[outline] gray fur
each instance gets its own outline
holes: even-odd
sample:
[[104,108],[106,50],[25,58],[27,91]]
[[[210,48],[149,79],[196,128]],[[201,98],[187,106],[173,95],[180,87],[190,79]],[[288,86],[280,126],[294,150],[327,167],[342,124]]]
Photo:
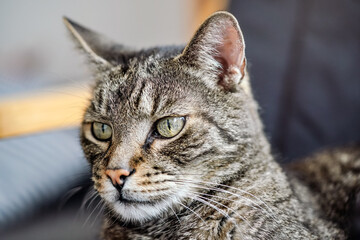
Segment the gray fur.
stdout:
[[[98,69],[92,98],[84,117],[81,135],[81,142],[85,155],[92,167],[94,187],[102,198],[106,211],[102,239],[332,239],[345,239],[347,232],[329,215],[325,214],[316,194],[297,178],[289,178],[273,158],[258,115],[258,108],[249,88],[248,77],[244,69],[246,62],[244,56],[245,46],[241,31],[234,17],[228,13],[218,11],[203,24],[187,47],[162,47],[139,51],[125,51],[122,56],[120,47],[109,48],[108,40],[103,48],[98,35],[92,35],[90,31],[69,20],[65,20],[76,39]],[[170,139],[161,139],[150,137],[157,120],[168,116],[186,116],[186,124],[180,134]],[[104,172],[109,168],[136,169],[135,173],[126,180],[122,193],[125,198],[143,203],[125,203],[118,200],[119,194]],[[229,28],[233,30],[231,37],[237,35],[237,45],[241,59],[229,67],[221,59],[222,36]],[[91,125],[93,121],[106,123],[113,128],[113,136],[110,142],[98,142],[91,134]],[[109,49],[116,49],[113,58]]]

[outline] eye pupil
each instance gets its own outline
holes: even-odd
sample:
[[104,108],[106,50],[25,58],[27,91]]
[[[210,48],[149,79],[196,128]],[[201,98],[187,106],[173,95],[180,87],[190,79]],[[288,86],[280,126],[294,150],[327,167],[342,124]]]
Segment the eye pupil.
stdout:
[[169,130],[171,131],[171,125],[169,119],[167,119],[167,125]]

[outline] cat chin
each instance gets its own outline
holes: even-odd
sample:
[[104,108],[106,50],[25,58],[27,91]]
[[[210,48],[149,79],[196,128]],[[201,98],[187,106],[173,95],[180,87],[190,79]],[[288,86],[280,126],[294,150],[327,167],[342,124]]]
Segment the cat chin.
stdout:
[[118,201],[111,204],[113,211],[120,217],[122,221],[128,222],[132,222],[143,223],[154,219],[159,217],[170,208],[171,204],[169,199],[165,200],[162,200],[158,202],[154,203],[125,203]]
[[172,195],[167,197],[160,200],[152,201],[148,201],[140,202],[145,199],[138,199],[131,202],[130,200],[124,201],[119,200],[119,196],[118,192],[113,190],[110,186],[104,186],[108,187],[106,191],[100,193],[101,196],[112,210],[114,214],[116,214],[118,218],[125,222],[142,223],[161,217],[167,212],[173,214],[174,210],[178,208],[182,201],[187,198],[188,194],[188,189],[185,187],[176,190]]
[[[122,202],[119,200],[109,203],[108,204],[113,211],[117,216],[120,219],[125,222],[139,223],[143,223],[162,217],[167,213],[173,214],[174,210],[178,208],[180,204],[185,198],[182,191],[178,196],[175,196],[174,196],[154,202],[138,203],[134,203]],[[183,195],[181,198],[179,195]]]

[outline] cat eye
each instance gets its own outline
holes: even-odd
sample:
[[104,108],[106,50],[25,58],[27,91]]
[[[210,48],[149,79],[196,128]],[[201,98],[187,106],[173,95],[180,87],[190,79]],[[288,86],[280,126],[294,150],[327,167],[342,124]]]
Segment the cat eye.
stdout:
[[94,137],[98,140],[103,141],[109,140],[111,138],[112,134],[112,128],[108,125],[103,123],[97,122],[93,122],[92,125],[92,133]]
[[156,127],[158,134],[160,134],[162,137],[169,138],[176,136],[183,128],[185,124],[185,118],[183,117],[167,117],[162,119],[157,122]]

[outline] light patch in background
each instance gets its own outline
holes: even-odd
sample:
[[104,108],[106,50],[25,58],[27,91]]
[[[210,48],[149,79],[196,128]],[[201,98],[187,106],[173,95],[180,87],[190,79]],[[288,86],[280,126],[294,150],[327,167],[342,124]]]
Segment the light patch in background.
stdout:
[[114,0],[106,1],[85,0],[73,1],[68,0],[60,1],[54,1],[36,0],[32,1],[8,0],[2,0],[0,6],[0,96],[15,92],[38,89],[45,85],[57,83],[74,83],[91,80],[89,72],[84,63],[86,58],[73,49],[75,45],[71,42],[62,20],[62,16],[67,16],[85,26],[107,36],[115,41],[132,47],[139,48],[161,45],[182,44],[186,42],[189,37],[192,12],[189,8],[189,0],[185,1],[177,0],[172,1],[160,0],[153,1],[133,0],[118,1]]

